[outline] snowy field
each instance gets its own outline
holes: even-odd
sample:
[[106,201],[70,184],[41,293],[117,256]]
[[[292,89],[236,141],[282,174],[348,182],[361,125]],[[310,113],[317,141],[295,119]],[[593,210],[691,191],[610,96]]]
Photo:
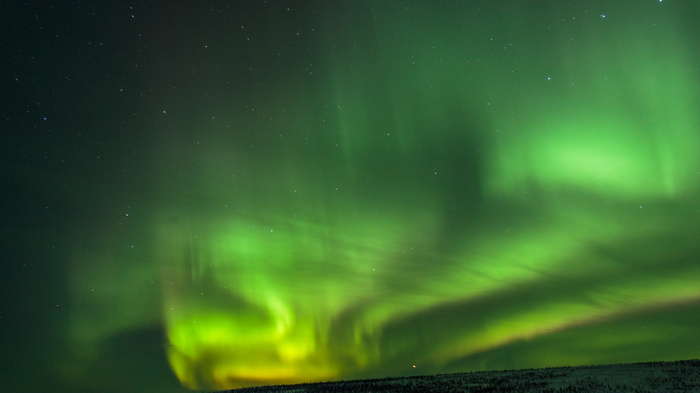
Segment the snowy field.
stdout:
[[293,385],[257,387],[233,390],[227,392],[404,392],[530,392],[534,393],[577,392],[640,392],[700,392],[700,360],[681,361],[553,368],[466,373],[402,378],[392,378]]

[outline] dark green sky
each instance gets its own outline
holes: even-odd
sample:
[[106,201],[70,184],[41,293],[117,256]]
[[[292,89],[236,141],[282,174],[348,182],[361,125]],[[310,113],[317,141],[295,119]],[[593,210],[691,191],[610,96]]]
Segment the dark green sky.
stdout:
[[514,1],[190,2],[120,2],[50,6],[30,2],[0,5],[3,104],[0,160],[2,170],[0,354],[0,391],[39,392],[51,386],[60,391],[173,391],[326,380],[504,369],[700,358],[700,180],[699,5],[692,1],[623,1]]

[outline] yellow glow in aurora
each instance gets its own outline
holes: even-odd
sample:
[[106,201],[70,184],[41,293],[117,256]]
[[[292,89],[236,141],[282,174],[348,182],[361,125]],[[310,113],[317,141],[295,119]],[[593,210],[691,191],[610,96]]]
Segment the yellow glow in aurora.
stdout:
[[[280,223],[272,228],[254,228],[250,223],[222,226],[222,234],[199,231],[197,250],[207,250],[207,258],[200,257],[198,269],[184,269],[171,286],[166,285],[165,308],[169,341],[168,358],[179,379],[189,388],[233,388],[242,386],[328,380],[370,373],[384,361],[439,364],[506,345],[516,340],[527,339],[645,308],[650,304],[671,304],[700,298],[694,282],[700,281],[700,271],[690,268],[662,277],[638,278],[634,266],[618,265],[597,255],[586,255],[586,243],[603,244],[617,233],[616,242],[624,238],[615,222],[622,217],[598,217],[596,224],[602,231],[591,231],[589,212],[563,211],[555,213],[574,221],[580,230],[561,233],[555,220],[524,227],[511,227],[512,234],[485,232],[474,240],[464,238],[464,243],[473,245],[440,260],[432,253],[439,241],[426,232],[421,240],[398,228],[387,230],[386,244],[380,245],[380,232],[371,233],[365,246],[357,236],[337,237],[343,229],[330,226],[314,234],[307,224]],[[474,314],[464,322],[478,320],[486,324],[443,331],[439,320],[457,312],[469,312],[471,302],[493,301],[496,305],[514,286],[519,288],[522,308]],[[435,319],[427,338],[412,329],[425,311],[455,303],[465,305]],[[656,222],[653,228],[638,227],[625,233],[630,241],[671,229],[671,223]],[[375,228],[393,220],[376,215],[364,223],[359,217],[345,217],[359,227]],[[552,275],[562,282],[581,286],[577,292],[546,288]],[[431,228],[430,224],[408,223],[404,226]],[[424,348],[425,340],[436,342]],[[417,348],[423,348],[420,354],[412,353]],[[404,360],[404,351],[413,355]]]

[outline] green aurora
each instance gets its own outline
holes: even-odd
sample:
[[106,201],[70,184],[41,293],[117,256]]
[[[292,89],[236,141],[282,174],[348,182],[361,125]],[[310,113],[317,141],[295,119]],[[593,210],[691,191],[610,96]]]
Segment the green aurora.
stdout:
[[192,18],[190,27],[171,26],[167,16],[144,33],[153,55],[143,83],[158,87],[143,109],[143,137],[148,148],[133,210],[123,209],[95,229],[75,228],[72,254],[70,304],[76,315],[66,323],[71,345],[59,373],[76,385],[91,386],[88,363],[101,356],[104,343],[123,332],[154,326],[163,327],[167,363],[182,385],[190,389],[230,389],[244,386],[484,370],[700,358],[700,241],[700,62],[696,4],[679,1],[500,2],[395,2],[375,1],[313,6],[262,5],[246,25],[182,9],[171,13]]

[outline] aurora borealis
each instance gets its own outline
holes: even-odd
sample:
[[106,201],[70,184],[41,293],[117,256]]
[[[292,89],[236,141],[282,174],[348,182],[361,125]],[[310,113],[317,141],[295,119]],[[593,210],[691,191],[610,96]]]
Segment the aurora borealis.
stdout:
[[700,358],[700,50],[699,5],[689,1],[551,1],[488,1],[216,2],[210,4],[128,3],[44,9],[35,5],[3,6],[4,96],[2,150],[4,259],[9,270],[2,279],[1,344],[4,391],[39,392],[47,383],[71,391],[164,391],[226,389],[256,385],[474,371]]

